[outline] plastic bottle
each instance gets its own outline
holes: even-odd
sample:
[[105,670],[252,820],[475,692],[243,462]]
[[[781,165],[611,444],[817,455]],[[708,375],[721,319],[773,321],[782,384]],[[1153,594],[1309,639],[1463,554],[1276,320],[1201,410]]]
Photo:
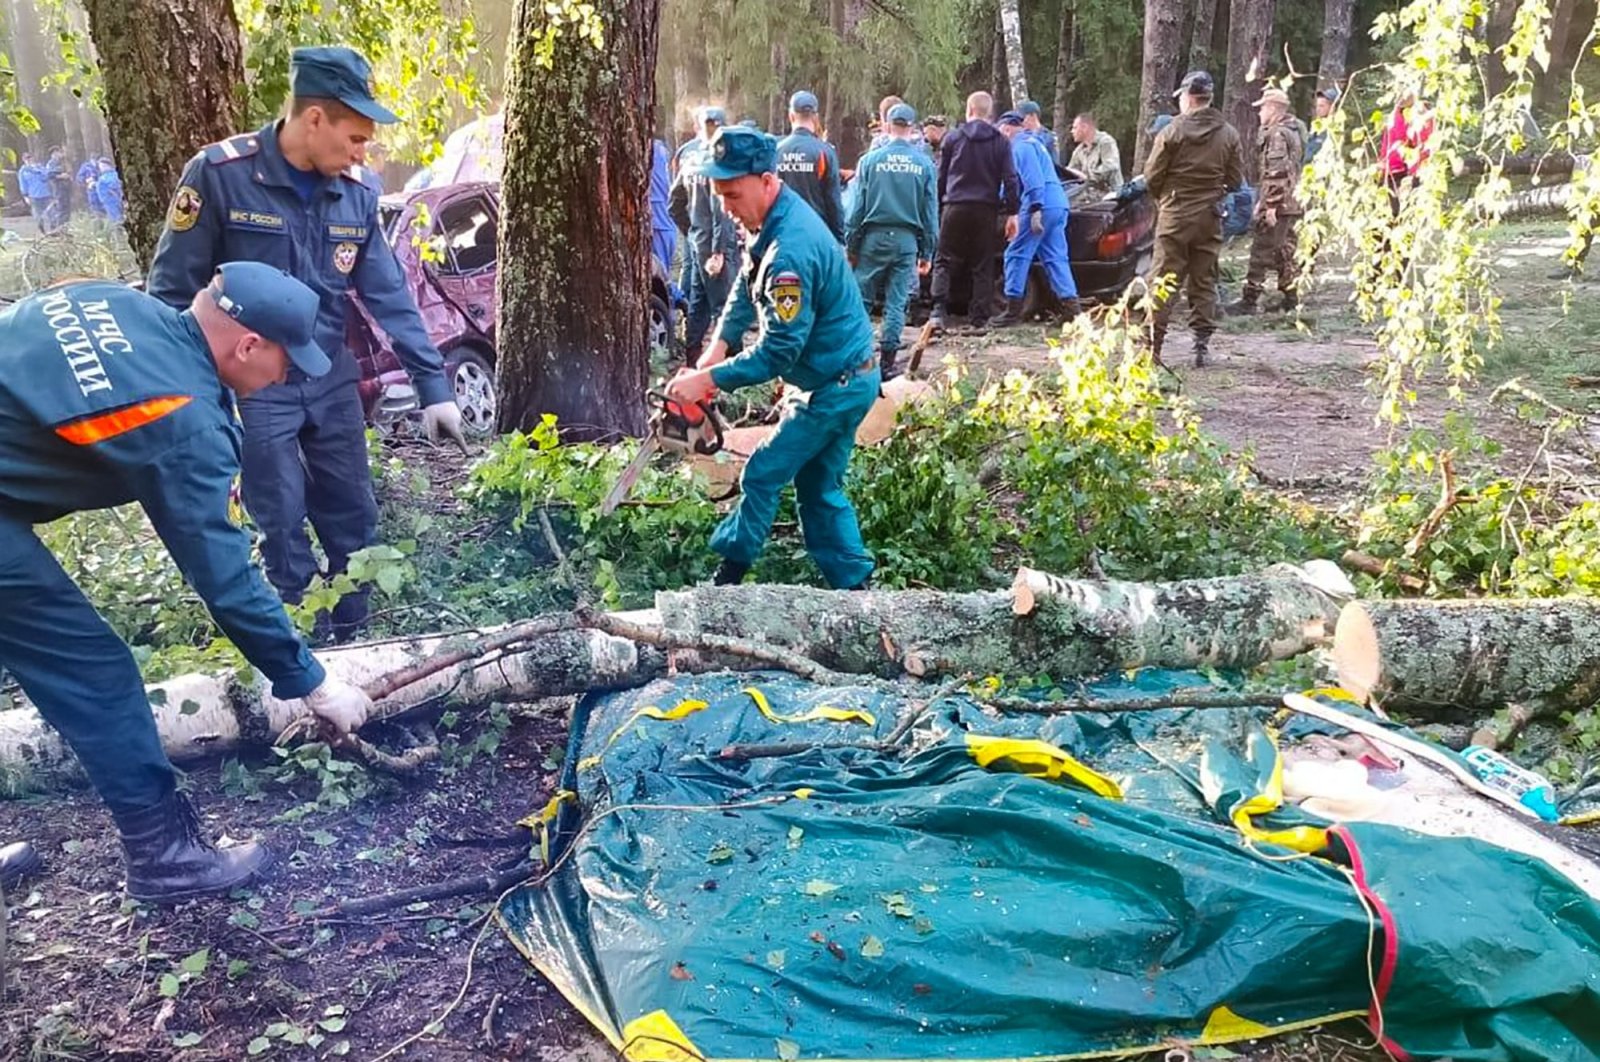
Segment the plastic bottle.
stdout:
[[1487,786],[1510,796],[1545,821],[1554,822],[1560,819],[1552,784],[1541,775],[1522,767],[1496,751],[1480,746],[1470,746],[1463,751],[1463,758],[1475,775]]

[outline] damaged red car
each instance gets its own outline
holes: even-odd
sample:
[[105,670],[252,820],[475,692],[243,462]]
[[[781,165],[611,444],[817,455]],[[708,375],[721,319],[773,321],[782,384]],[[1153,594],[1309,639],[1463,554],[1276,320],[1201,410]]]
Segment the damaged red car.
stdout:
[[[464,429],[478,438],[495,432],[496,397],[497,239],[500,215],[499,184],[478,182],[437,187],[381,198],[379,212],[380,225],[405,274],[428,333],[444,357],[446,373],[462,411]],[[347,315],[347,343],[361,365],[360,393],[368,422],[385,433],[420,413],[418,398],[385,333],[353,293],[352,312]],[[679,318],[663,262],[652,264],[649,333],[652,344],[673,349]]]

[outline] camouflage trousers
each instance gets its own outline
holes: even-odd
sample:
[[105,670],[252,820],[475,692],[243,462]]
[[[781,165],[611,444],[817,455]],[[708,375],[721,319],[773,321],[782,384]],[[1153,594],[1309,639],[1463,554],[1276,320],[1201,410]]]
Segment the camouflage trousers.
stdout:
[[1297,256],[1298,242],[1297,228],[1299,215],[1279,215],[1274,225],[1267,225],[1264,217],[1258,217],[1255,223],[1244,290],[1245,297],[1258,296],[1262,293],[1268,271],[1277,273],[1279,292],[1292,292],[1298,276]]

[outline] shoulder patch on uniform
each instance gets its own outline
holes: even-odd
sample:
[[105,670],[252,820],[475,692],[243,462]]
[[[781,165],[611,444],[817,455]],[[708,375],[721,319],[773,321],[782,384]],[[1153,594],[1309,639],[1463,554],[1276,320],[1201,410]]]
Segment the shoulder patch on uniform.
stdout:
[[168,227],[175,232],[183,232],[193,227],[199,219],[203,206],[203,200],[198,191],[187,185],[181,185],[175,194],[169,210]]
[[803,287],[801,277],[794,271],[785,270],[774,274],[769,281],[769,293],[775,313],[779,320],[785,323],[791,322],[800,312],[803,299]]
[[218,164],[252,156],[259,152],[259,137],[254,134],[246,134],[229,138],[206,146],[202,151],[209,163]]

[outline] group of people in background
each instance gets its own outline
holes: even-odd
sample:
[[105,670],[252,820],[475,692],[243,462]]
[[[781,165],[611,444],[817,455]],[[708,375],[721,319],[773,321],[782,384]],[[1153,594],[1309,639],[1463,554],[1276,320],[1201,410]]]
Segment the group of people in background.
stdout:
[[[973,93],[967,100],[965,120],[954,125],[941,114],[919,119],[914,107],[896,95],[880,100],[875,135],[854,170],[844,170],[824,130],[815,93],[800,89],[789,99],[787,134],[774,142],[776,176],[813,210],[845,250],[866,306],[883,308],[877,343],[885,377],[894,376],[908,307],[923,277],[930,277],[933,327],[945,329],[953,290],[966,290],[969,327],[979,330],[1021,323],[1028,276],[1035,262],[1043,268],[1060,318],[1069,320],[1080,310],[1066,242],[1070,207],[1114,195],[1124,184],[1117,144],[1087,112],[1073,120],[1071,157],[1063,161],[1054,133],[1042,124],[1040,106],[1030,100],[998,116],[989,93]],[[705,177],[717,133],[728,125],[724,108],[708,105],[697,110],[694,134],[673,153],[659,140],[654,145],[652,196],[655,255],[669,266],[680,234],[684,244],[678,283],[687,302],[686,343],[692,361],[728,300],[742,235]],[[1005,309],[992,317],[994,266],[1002,241]]]
[[80,200],[92,216],[120,225],[124,217],[123,187],[114,162],[110,157],[87,158],[74,171],[66,159],[64,149],[56,145],[43,159],[31,152],[23,153],[17,172],[19,189],[42,233],[53,232],[67,224]]

